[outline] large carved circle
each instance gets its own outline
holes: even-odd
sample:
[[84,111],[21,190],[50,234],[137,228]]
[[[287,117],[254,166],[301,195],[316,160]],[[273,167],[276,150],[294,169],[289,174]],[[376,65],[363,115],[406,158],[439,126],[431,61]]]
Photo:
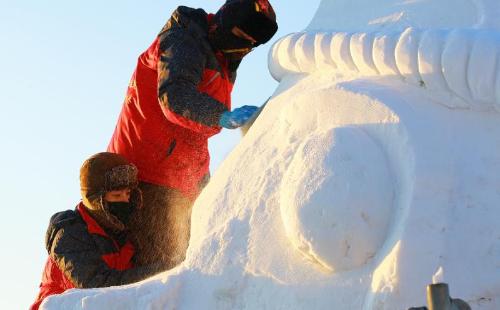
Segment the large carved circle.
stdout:
[[281,213],[286,233],[292,244],[305,256],[323,268],[330,271],[350,270],[363,265],[376,254],[385,239],[391,218],[394,196],[393,183],[385,155],[372,138],[359,128],[353,127],[333,128],[326,133],[313,135],[300,145],[284,177],[280,193],[281,201]]

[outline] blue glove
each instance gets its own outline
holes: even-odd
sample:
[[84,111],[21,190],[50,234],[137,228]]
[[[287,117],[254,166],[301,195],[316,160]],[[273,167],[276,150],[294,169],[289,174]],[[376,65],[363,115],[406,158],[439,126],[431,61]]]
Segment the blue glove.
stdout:
[[219,123],[220,126],[225,128],[232,129],[238,128],[245,124],[259,108],[255,106],[243,106],[232,111],[227,111],[222,114]]

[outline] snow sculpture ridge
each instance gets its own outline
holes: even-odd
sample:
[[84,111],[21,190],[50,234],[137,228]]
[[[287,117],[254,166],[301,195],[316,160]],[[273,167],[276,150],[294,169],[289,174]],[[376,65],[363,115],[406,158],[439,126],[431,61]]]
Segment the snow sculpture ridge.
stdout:
[[497,87],[500,83],[500,33],[492,30],[420,30],[410,27],[400,32],[360,32],[356,33],[336,32],[307,32],[291,34],[276,42],[270,54],[269,66],[271,73],[276,80],[281,81],[285,75],[330,70],[350,77],[395,77],[419,87],[432,90],[434,95],[441,95],[439,102],[450,108],[462,108],[476,110],[493,110],[500,111],[500,92]]

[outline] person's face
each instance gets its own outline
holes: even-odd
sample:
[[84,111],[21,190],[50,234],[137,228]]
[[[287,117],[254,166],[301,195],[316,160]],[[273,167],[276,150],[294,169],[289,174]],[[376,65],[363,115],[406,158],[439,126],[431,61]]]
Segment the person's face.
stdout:
[[[242,58],[246,55],[252,51],[253,47],[249,47],[245,48],[239,48],[222,50],[222,52],[226,54],[230,54],[234,57],[238,58]],[[251,44],[249,45],[254,45],[257,41],[252,37],[241,29],[236,26],[231,29],[232,34],[239,38],[246,40]]]
[[119,190],[109,191],[105,193],[104,199],[109,202],[129,202],[131,191],[131,190],[127,188],[125,189]]

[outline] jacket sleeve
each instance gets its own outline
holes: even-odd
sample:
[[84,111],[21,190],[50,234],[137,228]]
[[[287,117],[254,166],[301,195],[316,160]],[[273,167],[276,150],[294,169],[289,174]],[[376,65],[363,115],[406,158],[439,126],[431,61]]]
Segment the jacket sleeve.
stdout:
[[221,129],[218,125],[221,114],[228,109],[221,102],[198,90],[198,85],[202,79],[207,57],[201,49],[200,44],[189,31],[181,26],[177,26],[161,33],[159,37],[158,84],[158,97],[164,113],[168,120],[183,127],[202,133],[212,134],[217,132]]
[[130,270],[120,271],[109,268],[100,256],[97,250],[96,245],[92,242],[89,234],[81,233],[81,231],[74,231],[69,228],[63,229],[58,231],[54,239],[50,253],[51,257],[56,261],[60,269],[71,282],[78,288],[95,288],[122,285],[140,281],[161,271],[155,266],[147,266],[129,269]]

